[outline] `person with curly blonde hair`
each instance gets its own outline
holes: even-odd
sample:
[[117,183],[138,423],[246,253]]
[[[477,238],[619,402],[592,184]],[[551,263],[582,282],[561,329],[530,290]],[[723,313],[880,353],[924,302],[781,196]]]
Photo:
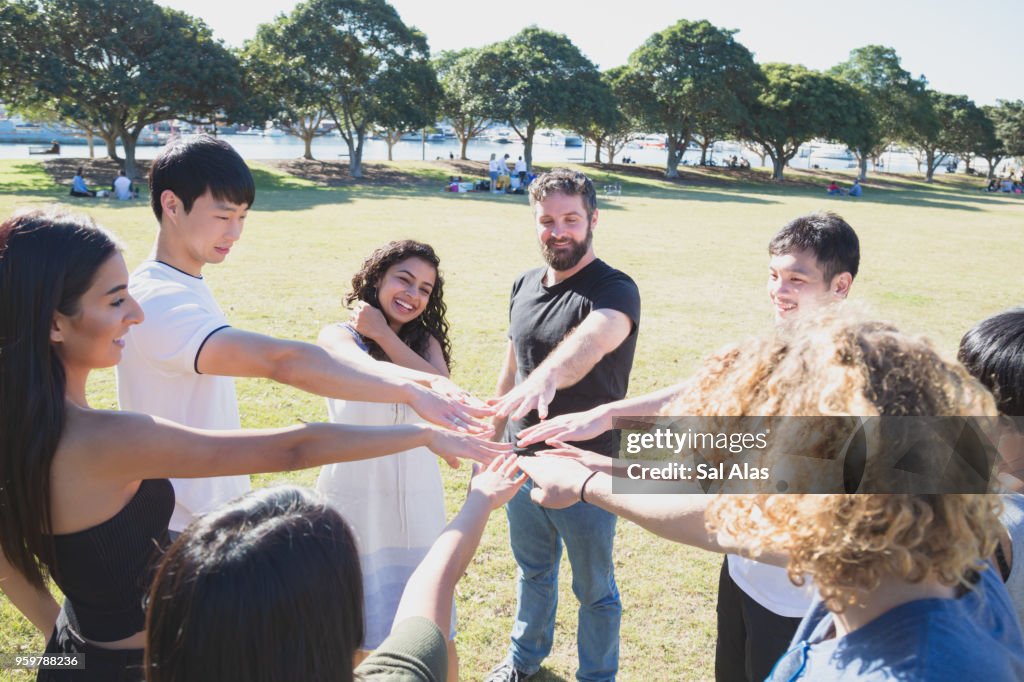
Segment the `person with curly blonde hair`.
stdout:
[[[797,630],[791,649],[778,662],[768,679],[899,680],[975,679],[1015,680],[1024,678],[1024,640],[1004,586],[987,563],[1000,533],[998,496],[979,494],[836,494],[678,495],[612,494],[612,477],[582,464],[594,458],[566,446],[519,464],[534,481],[534,501],[556,507],[583,499],[670,539],[715,551],[738,552],[785,567],[794,583],[812,579],[819,596]],[[902,334],[890,325],[838,317],[815,319],[812,326],[790,327],[728,348],[708,358],[666,414],[894,417],[994,417],[998,414],[991,394],[960,365],[944,360],[927,341]],[[818,456],[808,444],[804,456]],[[941,454],[925,450],[937,460]]]

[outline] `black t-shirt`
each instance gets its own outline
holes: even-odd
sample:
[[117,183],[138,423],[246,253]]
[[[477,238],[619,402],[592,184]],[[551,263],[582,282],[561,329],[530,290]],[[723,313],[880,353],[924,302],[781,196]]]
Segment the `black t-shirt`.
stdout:
[[[523,382],[560,342],[585,319],[593,309],[610,309],[624,313],[633,322],[631,332],[619,346],[600,360],[577,384],[557,391],[549,407],[549,417],[582,411],[626,397],[636,343],[640,317],[640,298],[638,288],[630,277],[599,260],[595,260],[571,277],[550,287],[543,284],[546,267],[530,270],[519,277],[513,286],[511,295],[509,336],[516,354],[517,366],[516,384]],[[575,444],[583,448],[611,456],[618,455],[618,432],[610,431],[595,439]],[[505,434],[506,441],[513,441],[512,435],[539,422],[535,409],[520,421],[510,421]],[[532,451],[548,448],[547,444],[541,443],[527,448]]]

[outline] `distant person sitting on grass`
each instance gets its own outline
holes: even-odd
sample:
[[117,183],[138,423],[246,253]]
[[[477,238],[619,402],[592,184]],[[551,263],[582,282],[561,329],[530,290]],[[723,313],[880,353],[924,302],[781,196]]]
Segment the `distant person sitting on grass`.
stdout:
[[138,193],[130,179],[126,175],[124,170],[120,170],[118,175],[114,180],[112,184],[112,190],[115,197],[119,200],[130,200],[138,197]]
[[96,197],[96,191],[90,190],[87,186],[83,177],[83,167],[79,167],[77,170],[75,175],[72,180],[72,184],[70,192],[70,196],[77,197],[83,197],[92,198]]
[[851,197],[858,197],[862,196],[863,190],[860,184],[858,179],[855,179],[853,184],[847,194]]
[[842,191],[841,189],[835,180],[832,180],[830,184],[827,189],[827,193],[830,195],[841,195]]

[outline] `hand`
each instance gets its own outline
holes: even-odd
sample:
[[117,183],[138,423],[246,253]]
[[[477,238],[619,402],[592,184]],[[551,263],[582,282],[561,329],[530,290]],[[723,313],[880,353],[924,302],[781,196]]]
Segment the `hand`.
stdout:
[[439,394],[416,383],[410,383],[413,393],[408,405],[423,419],[440,426],[462,432],[488,436],[493,434],[493,425],[488,421],[483,421],[479,418],[489,416],[491,408],[479,408],[465,404],[459,400]]
[[591,471],[597,471],[612,476],[614,475],[614,466],[615,460],[611,457],[565,444],[557,441],[552,440],[548,442],[556,447],[540,451],[536,454],[557,457],[562,457],[577,462]]
[[587,411],[562,415],[523,430],[517,434],[517,446],[524,447],[538,442],[569,441],[580,441],[589,440],[598,436],[612,428],[612,421],[610,415],[604,406],[600,406]]
[[512,452],[512,445],[507,443],[497,443],[484,438],[464,433],[460,433],[428,425],[429,433],[427,447],[443,459],[453,468],[459,468],[459,459],[469,459],[488,465],[495,458]]
[[474,464],[473,473],[469,485],[469,495],[475,492],[483,495],[487,498],[491,511],[505,504],[511,499],[527,480],[525,475],[519,470],[517,463],[518,458],[513,454],[497,456],[485,467]]
[[580,463],[564,457],[545,455],[540,455],[533,457],[519,457],[518,467],[531,478],[535,485],[530,494],[532,501],[542,506],[555,509],[567,508],[581,501],[581,490],[584,482],[594,473]]
[[361,335],[376,341],[388,333],[393,333],[389,326],[386,318],[381,310],[364,301],[357,301],[350,313],[349,324]]
[[554,397],[556,389],[554,376],[546,372],[535,372],[528,378],[501,397],[490,400],[488,404],[494,406],[496,417],[520,420],[533,410],[537,410],[539,418],[543,420],[547,418],[549,406]]

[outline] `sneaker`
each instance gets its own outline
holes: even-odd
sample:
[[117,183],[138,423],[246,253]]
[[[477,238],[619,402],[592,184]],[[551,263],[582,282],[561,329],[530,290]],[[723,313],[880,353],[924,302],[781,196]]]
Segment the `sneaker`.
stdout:
[[510,662],[504,661],[490,671],[483,682],[524,682],[529,679],[532,675],[519,670]]

